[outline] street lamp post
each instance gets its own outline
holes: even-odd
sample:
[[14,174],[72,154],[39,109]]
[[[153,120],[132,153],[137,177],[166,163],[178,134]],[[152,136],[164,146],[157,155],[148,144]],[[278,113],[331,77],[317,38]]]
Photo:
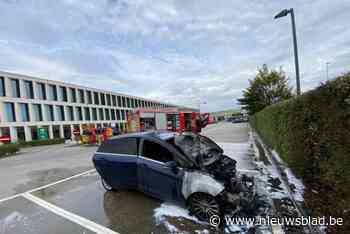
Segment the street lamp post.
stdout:
[[205,101],[203,102],[199,101],[198,104],[199,112],[201,112],[201,104],[207,104],[207,102]]
[[326,75],[327,81],[329,78],[329,64],[331,63],[327,62],[326,63]]
[[285,9],[283,10],[274,17],[274,19],[280,18],[285,16],[288,15],[289,12],[291,16],[292,26],[293,37],[294,53],[295,65],[296,77],[296,81],[297,95],[300,95],[301,91],[300,90],[300,75],[299,68],[298,51],[296,34],[296,30],[295,21],[294,12],[293,8],[289,9]]

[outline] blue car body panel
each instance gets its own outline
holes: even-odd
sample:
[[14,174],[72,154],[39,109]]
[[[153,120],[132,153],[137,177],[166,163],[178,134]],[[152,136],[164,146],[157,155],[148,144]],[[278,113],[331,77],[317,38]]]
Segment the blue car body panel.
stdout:
[[[131,134],[130,137],[138,139],[138,155],[131,155],[114,153],[102,152],[97,151],[93,157],[93,162],[97,171],[106,182],[114,188],[119,189],[135,189],[143,192],[153,197],[166,201],[173,201],[183,203],[185,203],[185,199],[182,195],[181,190],[183,176],[184,172],[180,168],[175,172],[169,165],[169,164],[147,158],[141,156],[142,152],[142,147],[143,139],[147,135],[143,133],[139,135]],[[157,139],[146,138],[147,140],[159,143],[164,147],[171,151],[172,151],[170,147],[166,145],[163,145],[162,140],[169,138],[171,134],[168,133],[157,140]]]
[[138,173],[140,190],[141,190],[150,195],[159,199],[169,201],[177,201],[181,200],[181,190],[180,190],[182,183],[182,172],[180,171],[174,174],[173,170],[164,163],[159,162],[145,158],[140,156],[138,159]]
[[96,168],[98,172],[105,181],[113,187],[118,188],[125,188],[136,189],[138,188],[137,161],[137,156],[122,155],[114,154],[102,153],[96,152],[94,159],[94,163]]

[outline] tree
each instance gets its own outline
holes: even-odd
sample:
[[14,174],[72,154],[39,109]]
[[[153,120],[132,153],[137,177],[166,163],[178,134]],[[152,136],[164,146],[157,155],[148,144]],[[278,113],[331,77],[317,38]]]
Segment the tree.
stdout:
[[282,100],[288,99],[292,97],[292,89],[288,85],[288,79],[282,69],[278,71],[274,70],[269,70],[265,63],[259,70],[254,80],[249,80],[250,85],[247,89],[243,91],[243,98],[237,99],[241,106],[242,105],[244,109],[248,111],[249,115],[252,115],[257,112],[272,104],[274,104]]

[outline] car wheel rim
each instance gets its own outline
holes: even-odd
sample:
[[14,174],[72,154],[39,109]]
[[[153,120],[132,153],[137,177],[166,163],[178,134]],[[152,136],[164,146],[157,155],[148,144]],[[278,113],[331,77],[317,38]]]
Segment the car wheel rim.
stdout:
[[190,209],[191,213],[201,220],[202,221],[208,221],[212,215],[219,215],[219,206],[215,199],[214,198],[210,196],[200,195],[194,195],[191,200],[191,205]]
[[109,191],[113,189],[112,188],[105,180],[101,178],[102,184],[105,189]]

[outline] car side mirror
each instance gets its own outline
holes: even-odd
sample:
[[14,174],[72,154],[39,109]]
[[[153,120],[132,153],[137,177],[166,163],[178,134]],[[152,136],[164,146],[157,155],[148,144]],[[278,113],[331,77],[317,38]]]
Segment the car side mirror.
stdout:
[[164,164],[171,169],[173,173],[177,174],[178,173],[178,169],[177,164],[175,161],[170,161]]

